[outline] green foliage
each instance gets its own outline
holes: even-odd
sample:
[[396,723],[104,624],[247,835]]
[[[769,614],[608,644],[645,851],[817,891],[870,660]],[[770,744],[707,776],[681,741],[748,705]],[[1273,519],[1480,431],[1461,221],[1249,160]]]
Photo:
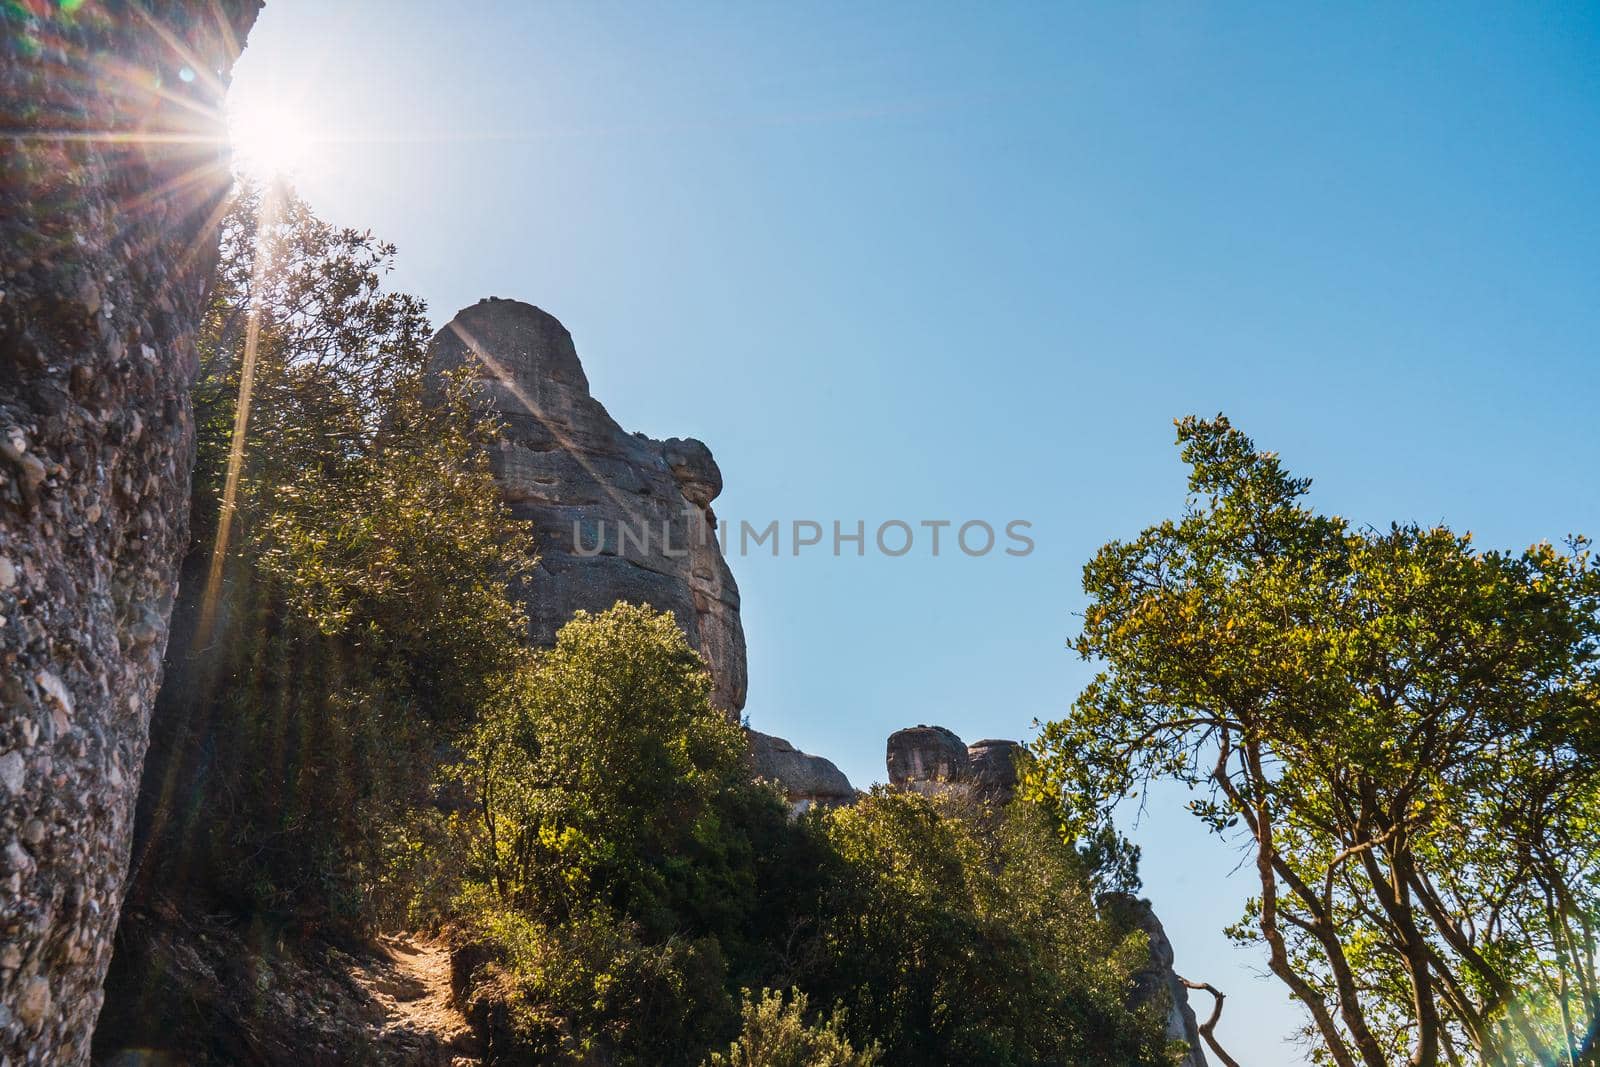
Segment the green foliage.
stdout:
[[465,932],[489,956],[472,974],[467,1010],[490,1038],[497,1061],[591,1063],[646,1066],[697,1062],[708,1044],[732,1025],[732,1005],[725,990],[725,966],[716,939],[669,938],[654,944],[641,943],[636,927],[602,907],[553,923],[541,922],[486,898],[466,902],[463,912],[470,924]]
[[810,1024],[806,1020],[808,999],[805,993],[793,989],[788,997],[767,988],[757,997],[744,990],[741,1033],[725,1053],[713,1053],[705,1067],[876,1067],[879,1055],[876,1044],[857,1051],[845,1034],[845,1012],[838,1006],[828,1018]]
[[[827,1064],[940,1063],[1131,1065],[1165,1063],[1159,1021],[1123,1007],[1131,975],[1145,959],[1142,937],[1117,938],[1094,912],[1093,886],[1131,883],[1135,856],[1115,834],[1085,834],[1075,849],[1054,832],[1071,813],[1030,802],[996,813],[881,792],[854,808],[791,818],[777,793],[751,783],[744,733],[709,703],[708,673],[671,616],[624,604],[570,621],[551,650],[529,652],[524,617],[507,589],[530,568],[526,533],[501,506],[466,381],[427,375],[423,305],[380,284],[394,251],[367,234],[328,226],[285,190],[243,189],[226,222],[215,300],[200,342],[194,530],[139,811],[139,892],[200,884],[237,913],[323,935],[422,922],[451,924],[458,936],[461,993],[499,1060],[654,1065],[717,1063]],[[213,584],[206,577],[222,528],[233,531]],[[230,465],[238,476],[231,521],[224,522]],[[835,1006],[827,1019],[806,1019],[810,1002]],[[247,426],[242,454],[230,448],[239,425]]]
[[1084,570],[1090,604],[1077,650],[1106,664],[1066,718],[1045,727],[1033,786],[1048,797],[1070,837],[1105,827],[1111,808],[1154,778],[1176,779],[1203,791],[1190,806],[1212,830],[1251,843],[1262,891],[1235,933],[1264,943],[1271,967],[1309,1011],[1322,1056],[1337,1064],[1431,1063],[1475,1054],[1490,1063],[1569,1062],[1600,1012],[1595,966],[1600,840],[1593,831],[1600,792],[1600,578],[1584,541],[1511,553],[1476,551],[1467,535],[1412,525],[1360,531],[1301,503],[1310,485],[1221,419],[1178,424],[1192,493],[1182,518],[1154,525],[1132,541],[1107,543]]
[[[707,699],[708,678],[671,616],[621,604],[598,615],[581,614],[508,687],[476,728],[463,771],[482,811],[469,830],[474,858],[460,912],[486,957],[471,984],[484,1001],[497,1003],[506,1043],[527,1055],[627,1057],[633,1032],[615,999],[592,996],[669,946],[716,947],[720,978],[686,1000],[672,983],[655,988],[653,1004],[673,1022],[671,1044],[653,1046],[658,1063],[699,1063],[710,1046],[730,1036],[734,997],[739,987],[791,987],[849,1011],[821,1029],[846,1034],[858,1049],[881,1044],[888,1063],[1127,1064],[1166,1063],[1159,1022],[1123,1007],[1132,974],[1146,957],[1142,934],[1118,941],[1096,915],[1084,858],[1060,840],[1044,808],[1023,803],[997,813],[881,791],[853,807],[789,820],[773,794],[750,785],[742,735]],[[805,1037],[800,1008],[765,1002],[745,1009],[755,1027],[729,1055],[776,1055]]]
[[880,788],[853,806],[828,813],[821,827],[836,854],[814,953],[799,972],[814,994],[846,1005],[853,1033],[881,1041],[887,1063],[942,1063],[1127,1065],[1168,1063],[1158,1020],[1130,1012],[1124,1004],[1132,974],[1145,961],[1146,943],[1138,934],[1119,944],[1095,913],[1082,856],[1061,841],[1043,808],[1019,801],[986,822],[964,806]]
[[597,616],[581,612],[559,632],[555,649],[536,658],[488,709],[472,734],[470,772],[484,818],[482,865],[508,906],[558,922],[600,903],[639,922],[650,936],[664,936],[738,886],[731,864],[715,862],[722,843],[717,798],[746,779],[743,733],[709,702],[710,676],[671,616],[623,603]]
[[[392,249],[364,234],[323,224],[287,191],[245,188],[227,216],[215,298],[199,343],[203,363],[195,391],[198,438],[194,533],[140,813],[150,885],[172,875],[201,881],[243,909],[324,923],[368,923],[415,895],[407,882],[423,868],[406,848],[413,813],[427,801],[440,748],[456,738],[497,684],[521,659],[526,621],[505,586],[529,566],[525,535],[500,504],[463,383],[425,379],[427,327],[420,301],[381,290]],[[254,352],[254,378],[230,540],[214,605],[205,601],[247,348]]]
[[488,958],[471,983],[503,1042],[521,1055],[575,1061],[597,1054],[614,1063],[697,1063],[734,1022],[721,934],[733,942],[757,900],[757,877],[749,842],[730,818],[730,800],[751,795],[742,732],[709,703],[710,678],[671,615],[621,603],[601,614],[580,613],[558,633],[557,644],[511,677],[471,733],[459,774],[478,807],[477,819],[463,826],[469,841],[468,887],[456,912]]

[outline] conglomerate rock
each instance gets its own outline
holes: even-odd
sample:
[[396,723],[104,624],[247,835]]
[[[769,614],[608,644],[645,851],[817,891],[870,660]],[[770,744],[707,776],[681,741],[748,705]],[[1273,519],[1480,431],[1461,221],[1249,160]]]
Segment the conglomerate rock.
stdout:
[[466,369],[477,380],[483,401],[505,428],[490,458],[512,513],[529,522],[540,562],[524,594],[535,644],[553,645],[557,630],[578,610],[603,611],[620,600],[671,611],[710,667],[714,682],[713,702],[736,719],[746,697],[746,658],[737,587],[721,552],[711,501],[722,491],[721,474],[707,446],[694,439],[657,440],[624,431],[592,395],[569,333],[553,316],[525,302],[489,298],[461,310],[433,340],[429,364],[436,373]]
[[189,388],[195,365],[194,342],[216,253],[216,225],[230,184],[220,116],[225,77],[260,6],[257,0],[145,0],[139,3],[7,4],[0,11],[0,497],[0,1063],[64,1065],[86,1061],[125,878],[134,802],[147,744],[150,708],[160,677],[178,561],[185,544],[193,446]]
[[930,792],[965,780],[968,766],[967,747],[958,736],[944,727],[919,725],[892,733],[887,742],[886,764],[891,786],[921,792]]

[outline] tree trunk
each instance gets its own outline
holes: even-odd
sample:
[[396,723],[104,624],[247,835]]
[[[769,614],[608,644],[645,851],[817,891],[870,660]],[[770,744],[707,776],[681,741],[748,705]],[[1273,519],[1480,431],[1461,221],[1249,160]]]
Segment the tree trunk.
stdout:
[[0,1059],[17,1065],[86,1063],[126,872],[131,824],[187,523],[193,441],[189,394],[195,359],[194,340],[215,255],[215,229],[229,184],[221,109],[225,78],[260,7],[259,0],[89,0],[85,3],[25,1],[0,8],[0,691]]

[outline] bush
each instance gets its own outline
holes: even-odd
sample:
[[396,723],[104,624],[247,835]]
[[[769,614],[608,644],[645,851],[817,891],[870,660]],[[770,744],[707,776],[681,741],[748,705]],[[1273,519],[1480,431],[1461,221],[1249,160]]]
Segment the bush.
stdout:
[[814,1023],[806,1023],[808,999],[805,993],[793,989],[787,999],[781,994],[766,988],[758,998],[744,990],[741,1033],[725,1053],[714,1053],[707,1062],[708,1067],[873,1067],[878,1061],[878,1047],[874,1044],[857,1052],[844,1033],[845,1013],[837,1006],[828,1019]]
[[638,941],[637,928],[599,908],[552,925],[485,904],[477,911],[470,933],[483,961],[468,978],[467,1012],[489,1039],[494,1062],[605,1063],[622,1067],[696,1063],[712,1040],[733,1026],[733,1004],[725,989],[725,967],[716,940],[671,938],[651,946]]

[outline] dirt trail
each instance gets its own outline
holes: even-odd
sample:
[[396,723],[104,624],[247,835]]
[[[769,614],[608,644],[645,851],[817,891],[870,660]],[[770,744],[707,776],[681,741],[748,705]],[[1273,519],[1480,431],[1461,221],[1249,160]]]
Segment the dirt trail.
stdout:
[[449,949],[444,940],[419,937],[384,937],[376,947],[383,958],[350,977],[366,988],[387,1014],[386,1031],[402,1031],[432,1041],[448,1058],[443,1061],[454,1067],[471,1067],[480,1063],[481,1051],[468,1024],[451,1002]]

